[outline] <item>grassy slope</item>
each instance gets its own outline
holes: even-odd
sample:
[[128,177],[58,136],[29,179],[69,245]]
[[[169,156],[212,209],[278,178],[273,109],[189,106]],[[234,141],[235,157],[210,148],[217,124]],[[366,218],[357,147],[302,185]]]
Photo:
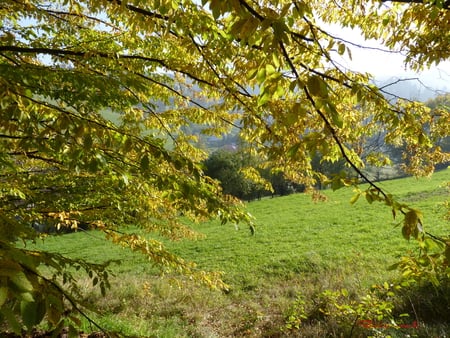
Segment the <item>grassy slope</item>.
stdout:
[[[360,199],[354,206],[348,203],[354,192],[345,189],[337,192],[325,191],[329,201],[313,203],[310,196],[300,194],[257,201],[248,204],[249,211],[256,217],[258,226],[254,237],[245,227],[237,231],[231,226],[221,226],[213,222],[195,225],[196,229],[207,236],[203,240],[166,243],[171,249],[185,258],[197,262],[200,268],[208,270],[220,270],[225,272],[225,281],[231,285],[232,292],[227,295],[197,287],[187,283],[181,291],[162,278],[140,257],[108,244],[96,232],[72,234],[46,240],[41,246],[79,257],[92,257],[96,259],[122,259],[122,264],[114,268],[118,277],[114,281],[114,288],[106,298],[89,295],[103,314],[101,325],[139,336],[196,336],[200,337],[259,336],[269,333],[274,336],[280,332],[284,314],[298,291],[310,297],[327,288],[336,289],[344,287],[357,293],[374,282],[380,282],[394,275],[385,268],[408,249],[415,249],[415,245],[404,240],[388,208],[378,203],[370,204]],[[425,229],[437,235],[448,233],[449,224],[442,220],[439,203],[449,197],[440,184],[450,180],[450,169],[435,174],[432,179],[418,179],[411,178],[381,182],[381,186],[401,200],[425,212]],[[313,336],[324,333],[315,328],[312,332],[301,334]],[[144,281],[146,288],[141,288]]]
[[[380,203],[368,204],[363,198],[354,205],[350,205],[349,201],[354,193],[348,189],[335,192],[325,191],[329,201],[313,203],[308,195],[299,194],[252,202],[248,206],[249,211],[256,217],[258,226],[255,236],[251,236],[245,228],[236,231],[227,226],[211,226],[210,222],[196,226],[197,230],[207,235],[206,239],[194,242],[188,241],[171,245],[174,251],[199,263],[202,268],[224,270],[227,274],[265,276],[269,274],[309,271],[313,268],[333,268],[343,263],[356,261],[370,270],[385,266],[386,262],[392,262],[408,248],[415,248],[414,243],[409,243],[401,237],[400,227],[396,227],[400,220],[394,220],[389,209]],[[450,170],[436,174],[432,180],[411,178],[381,182],[381,186],[395,195],[399,199],[424,212],[426,229],[435,234],[445,233],[445,225],[440,217],[439,204],[445,197],[446,191],[440,187],[443,181],[450,179]]]

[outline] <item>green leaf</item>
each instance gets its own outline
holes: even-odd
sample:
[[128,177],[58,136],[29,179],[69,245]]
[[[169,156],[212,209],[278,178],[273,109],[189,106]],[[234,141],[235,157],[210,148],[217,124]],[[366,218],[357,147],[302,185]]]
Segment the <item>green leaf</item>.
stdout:
[[282,41],[285,43],[289,43],[289,37],[287,33],[286,33],[289,29],[284,21],[285,20],[276,20],[272,23],[272,27],[274,32],[274,36],[277,40]]
[[84,136],[83,140],[83,144],[84,148],[88,150],[92,148],[93,142],[92,136],[89,134],[88,134]]
[[266,77],[266,69],[265,67],[261,67],[258,71],[256,77],[258,83],[261,84],[265,81]]
[[272,53],[272,60],[275,67],[278,68],[281,66],[279,57],[277,53]]
[[49,293],[51,294],[46,295],[46,300],[45,298],[47,309],[47,319],[51,324],[55,325],[60,322],[62,316],[64,311],[64,307],[63,302],[61,297],[55,294]]
[[318,76],[314,75],[308,78],[307,87],[311,94],[318,97],[321,91],[320,85],[321,87],[320,79]]
[[424,241],[424,245],[427,250],[427,251],[436,250],[440,250],[444,249],[445,244],[440,241],[433,238],[427,237]]
[[0,286],[0,308],[1,308],[7,299],[8,295],[8,288],[4,286]]
[[294,144],[292,147],[291,146],[287,153],[287,156],[291,158],[292,158],[296,155],[301,144],[299,143]]
[[289,91],[294,92],[296,87],[298,86],[298,81],[294,80],[295,81],[291,81],[291,83],[289,85]]
[[339,43],[338,48],[338,53],[339,55],[343,55],[345,52],[346,48],[345,44],[341,43]]
[[252,35],[256,33],[259,24],[259,20],[252,16],[245,20],[245,21],[240,30],[239,35],[242,38],[246,39]]
[[275,73],[276,71],[275,67],[273,65],[269,64],[267,64],[266,67],[266,75],[269,76]]
[[338,190],[343,187],[345,186],[345,185],[341,177],[337,176],[338,177],[334,177],[331,182],[331,189],[334,191]]
[[34,302],[21,301],[20,308],[22,319],[26,327],[30,329],[41,322],[45,315],[46,311],[45,302],[43,301],[32,301]]
[[10,280],[15,287],[20,291],[25,292],[29,292],[33,290],[33,286],[23,272],[19,272],[10,277]]
[[34,302],[35,300],[34,296],[32,292],[22,292],[24,293],[20,293],[20,297],[23,301],[30,302]]
[[144,154],[141,158],[140,163],[140,167],[141,171],[145,172],[149,170],[149,166],[150,162],[148,154]]
[[240,34],[243,28],[247,21],[247,18],[242,18],[234,22],[234,23],[231,27],[229,32],[233,35],[236,36],[240,36]]
[[330,112],[333,123],[338,127],[341,128],[344,126],[344,122],[341,116],[337,110],[332,102],[328,102],[327,107],[329,109],[326,109]]
[[393,264],[387,267],[387,270],[390,271],[397,270],[400,265],[400,263],[397,263]]
[[326,98],[328,95],[328,91],[326,83],[323,80],[320,76],[314,74],[308,78],[307,85],[307,87],[311,95],[323,98]]
[[267,103],[270,99],[271,98],[271,94],[267,91],[264,91],[258,98],[257,103],[258,107],[260,107]]
[[366,192],[365,195],[365,197],[368,203],[371,204],[372,204],[374,200],[372,194],[370,192]]
[[247,74],[247,79],[250,80],[254,79],[258,73],[258,68],[254,68],[250,70],[249,71]]

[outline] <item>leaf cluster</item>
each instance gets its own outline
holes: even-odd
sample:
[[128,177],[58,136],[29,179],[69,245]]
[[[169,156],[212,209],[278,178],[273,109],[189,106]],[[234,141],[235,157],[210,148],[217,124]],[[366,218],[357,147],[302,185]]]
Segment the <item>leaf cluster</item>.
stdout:
[[[22,301],[28,329],[50,311],[49,303],[30,297],[39,287],[61,299],[74,299],[60,284],[41,273],[34,273],[41,264],[53,267],[60,274],[69,263],[52,255],[25,253],[23,257],[9,254],[19,240],[34,240],[37,235],[29,231],[32,222],[77,230],[82,223],[104,231],[110,241],[142,253],[158,264],[184,272],[213,286],[223,287],[217,276],[198,272],[195,266],[170,253],[154,238],[142,238],[121,230],[131,224],[148,231],[150,235],[173,238],[196,237],[192,230],[181,222],[181,216],[196,221],[219,216],[223,223],[252,222],[238,200],[224,195],[221,187],[204,173],[201,163],[208,154],[194,145],[197,137],[184,132],[191,124],[202,124],[206,134],[220,136],[235,127],[254,154],[277,171],[284,172],[289,180],[310,187],[328,178],[311,164],[314,157],[328,163],[343,161],[363,179],[370,181],[363,171],[366,165],[389,163],[389,158],[382,158],[367,146],[367,140],[382,130],[384,143],[404,146],[405,170],[415,174],[431,174],[435,164],[448,162],[450,155],[435,143],[448,135],[448,112],[434,115],[422,103],[399,100],[393,103],[384,98],[381,90],[370,83],[371,76],[346,70],[334,60],[339,56],[351,56],[351,44],[333,36],[321,23],[338,22],[342,25],[361,28],[366,38],[379,38],[390,48],[407,48],[406,61],[416,67],[445,59],[449,54],[441,48],[448,39],[448,12],[432,4],[404,6],[396,5],[388,12],[375,1],[345,1],[341,3],[313,1],[187,1],[161,0],[145,3],[134,1],[81,0],[48,2],[33,1],[3,1],[0,7],[0,165],[1,258],[11,269],[4,273],[6,289],[2,289],[2,309],[17,309]],[[395,211],[405,212],[404,237],[420,237],[418,213],[394,201],[372,182],[371,189],[364,193],[368,201],[381,200]],[[95,285],[106,288],[106,276],[99,270]],[[348,177],[335,178],[334,189],[349,183]],[[57,305],[59,316],[51,323],[55,326],[64,310]],[[40,315],[29,319],[32,309]],[[8,321],[18,330],[11,314]],[[31,263],[25,263],[27,255],[34,257]],[[23,280],[19,286],[14,283],[17,278]]]

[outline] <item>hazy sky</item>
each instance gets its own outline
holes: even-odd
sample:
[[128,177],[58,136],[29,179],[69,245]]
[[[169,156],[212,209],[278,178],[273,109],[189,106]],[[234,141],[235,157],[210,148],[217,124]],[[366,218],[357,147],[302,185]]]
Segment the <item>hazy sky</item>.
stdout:
[[450,61],[443,62],[438,65],[426,70],[416,73],[406,69],[403,60],[403,56],[399,53],[391,53],[387,51],[384,52],[376,49],[385,49],[380,44],[373,40],[365,41],[357,31],[348,29],[336,28],[332,30],[333,34],[359,45],[369,47],[369,49],[349,45],[352,56],[352,61],[347,57],[343,60],[341,60],[341,64],[350,69],[362,72],[368,72],[374,75],[376,79],[382,81],[390,79],[407,78],[418,77],[422,83],[416,82],[417,86],[422,86],[422,84],[431,89],[450,92]]

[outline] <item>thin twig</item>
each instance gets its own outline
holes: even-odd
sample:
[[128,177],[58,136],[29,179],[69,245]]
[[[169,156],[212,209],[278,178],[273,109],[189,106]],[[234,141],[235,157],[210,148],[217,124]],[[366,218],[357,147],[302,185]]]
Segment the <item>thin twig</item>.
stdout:
[[24,265],[19,263],[22,268],[30,273],[31,273],[45,281],[49,284],[56,288],[69,302],[78,313],[85,318],[88,322],[96,327],[100,330],[108,337],[110,337],[106,330],[97,323],[91,318],[78,306],[76,301],[72,298],[72,296],[65,292],[65,290],[58,284],[54,281],[47,278],[35,271]]
[[[381,193],[386,200],[388,197],[383,190],[365,175],[353,162],[348,156],[342,143],[339,139],[336,131],[333,127],[330,122],[326,117],[324,113],[318,108],[316,103],[314,99],[309,92],[309,91],[305,85],[303,89],[308,99],[311,103],[317,113],[324,122],[330,132],[342,155],[348,164],[354,169],[357,174],[380,193]],[[280,41],[279,44],[282,51],[284,57],[287,61],[292,71],[295,75],[298,80],[300,78],[299,74],[295,66],[292,62],[282,41]]]

